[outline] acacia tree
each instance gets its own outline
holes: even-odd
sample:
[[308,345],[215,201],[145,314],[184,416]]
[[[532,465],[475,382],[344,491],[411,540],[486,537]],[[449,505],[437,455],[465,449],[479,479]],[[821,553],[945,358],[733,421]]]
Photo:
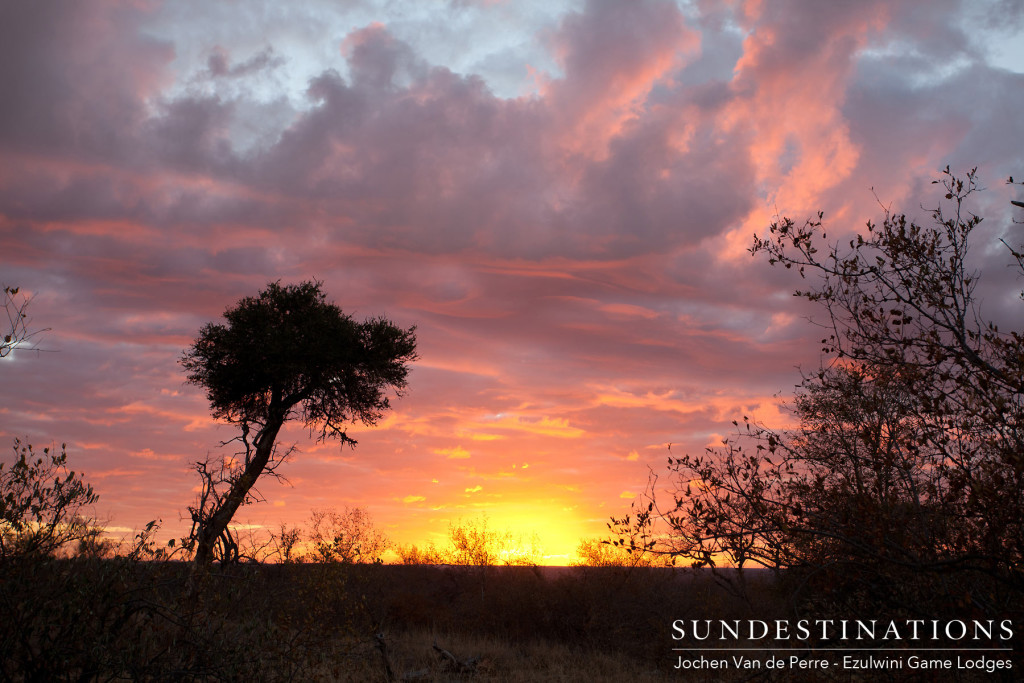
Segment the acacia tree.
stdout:
[[[755,238],[751,252],[799,273],[812,287],[794,293],[825,308],[822,369],[802,379],[792,407],[799,426],[785,431],[745,420],[739,436],[700,456],[669,457],[667,491],[653,476],[646,497],[633,516],[612,520],[622,546],[686,558],[698,566],[753,564],[803,570],[804,579],[838,592],[912,611],[963,602],[990,614],[1009,599],[1018,604],[1024,584],[1024,336],[1019,330],[1003,331],[983,317],[974,293],[978,275],[966,265],[970,236],[982,219],[968,211],[966,201],[977,190],[974,171],[959,179],[946,168],[942,182],[944,204],[932,211],[933,224],[924,227],[888,211],[882,225],[868,224],[867,233],[843,245],[823,246],[822,214],[801,226],[786,218],[772,225],[768,239]],[[1010,253],[1022,265],[1018,251]]]
[[357,421],[371,426],[390,408],[388,391],[401,395],[407,384],[408,363],[415,360],[415,328],[402,329],[381,316],[357,322],[327,300],[319,282],[304,282],[295,286],[271,283],[255,297],[246,297],[224,313],[225,323],[208,323],[181,359],[189,383],[206,388],[214,417],[239,426],[238,442],[243,446],[237,461],[211,466],[208,461],[195,464],[203,483],[197,504],[189,509],[194,523],[189,542],[194,543],[196,565],[208,566],[217,550],[225,560],[238,552],[228,526],[239,507],[252,499],[259,476],[274,473],[290,452],[279,453],[275,441],[285,421],[299,419],[320,442],[330,437],[350,446],[357,444],[345,431],[346,425]]

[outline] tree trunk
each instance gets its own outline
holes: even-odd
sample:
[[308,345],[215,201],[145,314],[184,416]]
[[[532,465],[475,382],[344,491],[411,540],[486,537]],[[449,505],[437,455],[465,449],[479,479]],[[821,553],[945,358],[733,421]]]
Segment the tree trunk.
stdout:
[[195,565],[199,567],[206,567],[212,562],[214,546],[225,531],[237,510],[244,502],[249,492],[266,467],[273,452],[276,437],[284,421],[287,411],[274,412],[256,438],[257,447],[254,455],[240,476],[233,481],[229,491],[218,507],[198,531]]

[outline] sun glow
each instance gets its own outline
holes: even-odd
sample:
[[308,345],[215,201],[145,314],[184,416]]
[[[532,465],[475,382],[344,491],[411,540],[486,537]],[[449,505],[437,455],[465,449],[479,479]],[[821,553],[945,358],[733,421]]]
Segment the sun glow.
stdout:
[[575,559],[575,553],[581,538],[593,533],[587,521],[578,518],[573,510],[555,506],[539,506],[523,503],[489,513],[490,523],[494,529],[508,530],[517,542],[515,546],[520,553],[536,564],[552,566],[565,566]]
[[532,564],[544,566],[565,566],[576,560],[576,552],[582,538],[593,538],[597,530],[593,521],[580,516],[577,506],[564,501],[552,501],[544,503],[522,500],[469,510],[449,505],[417,518],[403,516],[401,524],[382,526],[396,546],[414,545],[419,548],[433,546],[442,551],[450,547],[450,529],[459,527],[472,528],[483,526],[498,541],[492,550],[496,553],[495,564]]

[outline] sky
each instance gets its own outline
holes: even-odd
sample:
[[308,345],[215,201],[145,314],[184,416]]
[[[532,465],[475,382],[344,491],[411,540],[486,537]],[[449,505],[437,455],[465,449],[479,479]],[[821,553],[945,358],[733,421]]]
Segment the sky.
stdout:
[[623,514],[669,454],[697,453],[729,436],[743,415],[781,426],[801,369],[817,368],[820,312],[791,295],[799,280],[746,251],[777,215],[802,220],[823,210],[830,237],[849,236],[891,207],[925,223],[938,198],[931,182],[947,164],[960,173],[976,166],[984,189],[971,208],[985,217],[973,253],[984,315],[1019,330],[1021,284],[999,239],[1021,243],[1009,200],[1024,198],[1005,178],[1024,175],[1024,4],[1010,0],[933,0],[519,1],[503,0],[236,2],[125,0],[0,2],[0,282],[28,292],[37,353],[20,348],[0,362],[0,443],[67,444],[69,460],[101,494],[95,512],[115,535],[160,519],[163,537],[181,536],[198,483],[189,463],[225,454],[234,430],[213,420],[202,389],[187,385],[179,360],[202,326],[270,282],[321,281],[331,300],[358,319],[381,315],[417,330],[419,352],[406,393],[376,427],[353,426],[356,449],[315,442],[300,425],[286,428],[280,442],[299,449],[281,471],[289,482],[260,481],[263,502],[241,510],[235,521],[254,529],[302,523],[316,507],[362,506],[397,543],[443,542],[449,523],[487,516],[491,527],[538,538],[548,564],[570,560],[580,538],[603,536],[609,516]]

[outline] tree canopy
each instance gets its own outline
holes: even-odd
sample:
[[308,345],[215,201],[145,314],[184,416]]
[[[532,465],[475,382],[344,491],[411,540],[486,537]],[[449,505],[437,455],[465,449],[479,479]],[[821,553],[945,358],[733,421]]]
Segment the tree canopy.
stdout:
[[400,392],[406,387],[407,363],[415,358],[415,329],[403,330],[381,317],[358,322],[327,301],[319,283],[305,282],[290,287],[271,282],[257,297],[247,297],[223,314],[227,323],[208,323],[182,359],[190,383],[206,388],[214,417],[233,423],[263,426],[297,408],[305,425],[319,432],[319,438],[338,437],[345,443],[353,443],[342,426],[352,421],[374,424],[389,407],[388,389]]
[[188,382],[206,389],[214,417],[240,426],[243,462],[241,470],[208,467],[208,463],[198,463],[196,468],[204,482],[198,504],[192,508],[197,564],[209,563],[215,542],[229,555],[233,544],[227,525],[238,507],[246,501],[257,478],[264,472],[273,473],[283,458],[275,459],[277,434],[286,420],[298,417],[320,441],[331,437],[353,446],[357,443],[345,431],[346,425],[356,422],[372,425],[390,408],[388,392],[400,395],[407,386],[408,363],[415,360],[415,328],[403,329],[381,316],[358,322],[327,300],[319,282],[303,282],[297,285],[270,284],[255,297],[246,297],[224,313],[225,322],[204,325],[193,345],[183,353],[181,362],[188,373]]

